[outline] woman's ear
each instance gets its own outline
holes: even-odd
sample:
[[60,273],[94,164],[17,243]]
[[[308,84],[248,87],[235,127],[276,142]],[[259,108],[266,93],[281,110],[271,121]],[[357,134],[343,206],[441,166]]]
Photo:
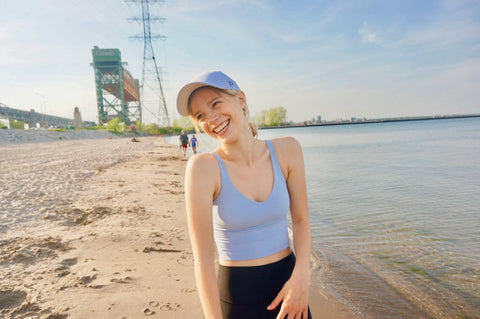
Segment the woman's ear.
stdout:
[[242,106],[242,108],[246,107],[247,103],[246,102],[246,97],[244,92],[243,91],[239,91],[237,95],[238,98]]

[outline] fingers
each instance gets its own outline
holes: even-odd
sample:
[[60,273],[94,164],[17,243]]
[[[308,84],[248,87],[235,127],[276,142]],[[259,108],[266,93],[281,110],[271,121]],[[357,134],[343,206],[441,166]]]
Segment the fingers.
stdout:
[[304,309],[302,313],[302,317],[300,318],[304,319],[308,319],[308,308]]
[[279,292],[279,293],[276,297],[267,308],[267,310],[272,310],[276,308],[280,303],[283,299],[283,295],[282,291]]
[[276,318],[277,319],[308,319],[308,311],[306,310],[301,312],[295,313],[288,313],[281,311],[279,313]]
[[281,290],[276,297],[267,308],[268,310],[272,310],[276,308],[280,305],[280,309],[278,314],[276,318],[279,319],[308,319],[308,292],[304,291],[297,285],[291,283],[295,281],[288,281]]
[[308,317],[308,305],[305,307],[298,307],[298,305],[292,304],[289,305],[288,302],[283,301],[285,302],[281,304],[281,308],[276,318],[277,319],[307,319]]

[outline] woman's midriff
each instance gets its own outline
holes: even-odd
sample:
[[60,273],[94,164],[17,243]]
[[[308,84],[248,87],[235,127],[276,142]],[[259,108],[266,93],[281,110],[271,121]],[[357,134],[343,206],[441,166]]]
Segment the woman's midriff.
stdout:
[[223,266],[236,267],[260,266],[276,262],[290,255],[291,251],[290,247],[288,247],[274,254],[267,256],[255,259],[245,260],[219,260],[219,264]]

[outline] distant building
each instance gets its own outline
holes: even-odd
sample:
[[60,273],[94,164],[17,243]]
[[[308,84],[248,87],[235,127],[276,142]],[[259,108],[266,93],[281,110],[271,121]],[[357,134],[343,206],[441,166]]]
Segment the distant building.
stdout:
[[81,114],[78,107],[76,107],[74,108],[73,119],[73,126],[77,128],[82,126],[82,121]]

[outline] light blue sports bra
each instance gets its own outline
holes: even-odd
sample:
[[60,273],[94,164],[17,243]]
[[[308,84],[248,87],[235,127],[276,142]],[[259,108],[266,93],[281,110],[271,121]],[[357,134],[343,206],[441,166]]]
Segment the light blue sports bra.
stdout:
[[266,141],[269,150],[274,173],[274,182],[272,192],[264,202],[257,202],[248,198],[237,190],[230,178],[223,161],[217,153],[212,152],[219,164],[221,176],[221,188],[218,196],[213,203],[213,216],[214,236],[220,260],[243,260],[254,259],[271,255],[289,247],[289,241],[286,216],[289,210],[290,201],[285,179],[271,141]]

